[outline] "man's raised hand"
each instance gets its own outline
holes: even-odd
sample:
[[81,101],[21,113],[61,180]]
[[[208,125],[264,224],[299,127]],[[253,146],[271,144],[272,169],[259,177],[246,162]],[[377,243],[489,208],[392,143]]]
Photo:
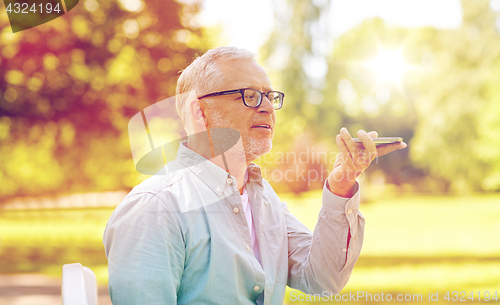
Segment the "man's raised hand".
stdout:
[[328,178],[328,187],[332,193],[342,197],[352,197],[353,189],[357,177],[365,170],[376,157],[384,155],[396,150],[405,148],[407,146],[405,142],[390,144],[384,144],[376,146],[372,138],[378,138],[378,134],[375,130],[368,133],[360,129],[357,134],[362,143],[356,143],[344,126],[336,137],[336,143],[339,149],[339,153],[334,164],[334,168]]

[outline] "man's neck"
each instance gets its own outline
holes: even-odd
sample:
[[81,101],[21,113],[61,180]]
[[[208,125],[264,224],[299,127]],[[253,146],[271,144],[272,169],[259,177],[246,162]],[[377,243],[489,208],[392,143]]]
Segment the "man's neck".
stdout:
[[242,195],[246,170],[250,162],[246,160],[246,158],[241,138],[233,147],[232,147],[221,155],[213,156],[211,147],[198,142],[194,141],[188,139],[187,148],[197,153],[232,175],[236,180],[238,190]]

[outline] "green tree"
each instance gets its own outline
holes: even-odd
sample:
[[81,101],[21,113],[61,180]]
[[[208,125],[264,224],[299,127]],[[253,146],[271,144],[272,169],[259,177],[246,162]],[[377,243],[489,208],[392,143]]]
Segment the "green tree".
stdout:
[[[285,92],[286,105],[279,113],[280,123],[278,129],[277,145],[283,149],[291,147],[290,138],[300,136],[307,130],[306,125],[313,120],[321,127],[322,122],[332,121],[336,122],[340,120],[335,110],[322,113],[317,106],[327,104],[334,107],[330,101],[324,99],[322,93],[324,85],[324,77],[327,71],[326,58],[329,46],[328,35],[328,13],[329,1],[286,1],[286,3],[276,1],[277,11],[274,30],[261,50],[264,66],[269,69],[274,82],[274,87]],[[316,136],[315,132],[309,136]]]
[[[377,18],[369,19],[332,42],[334,47],[329,47],[328,32],[325,39],[314,34],[323,32],[313,25],[326,26],[320,22],[328,4],[317,0],[309,3],[287,1],[287,9],[280,10],[277,27],[264,49],[268,64],[272,67],[275,61],[281,63],[273,74],[278,80],[278,87],[286,92],[286,104],[278,116],[282,129],[277,130],[284,137],[278,138],[279,150],[302,149],[299,143],[318,142],[328,143],[323,149],[331,150],[334,137],[340,126],[345,126],[353,133],[359,129],[377,130],[381,136],[402,136],[409,144],[408,148],[376,161],[367,172],[368,177],[375,171],[382,170],[387,182],[408,187],[411,191],[443,191],[500,190],[500,154],[498,137],[500,109],[498,105],[499,88],[498,75],[500,47],[498,24],[499,17],[487,0],[462,1],[464,23],[457,29],[439,29],[428,27],[405,29],[390,25]],[[382,82],[369,63],[377,59],[384,50],[400,50],[402,58],[410,67],[398,82]],[[318,81],[308,70],[318,69],[318,63],[307,59],[315,56],[323,57],[328,64],[323,78]],[[300,191],[308,188],[303,185],[290,185],[293,190]],[[318,42],[328,47],[318,53]],[[385,70],[392,69],[388,63]],[[295,144],[290,138],[297,139]]]
[[174,95],[178,71],[205,49],[207,43],[200,28],[195,24],[193,16],[197,11],[197,4],[187,4],[174,1],[154,1],[86,0],[79,3],[76,8],[61,17],[35,28],[12,34],[6,14],[0,15],[0,79],[0,185],[0,197],[94,190],[104,190],[131,187],[143,178],[135,171],[130,152],[127,129],[128,120],[140,110],[155,102]]
[[417,165],[422,167],[433,177],[443,180],[451,191],[459,192],[477,190],[500,190],[500,143],[497,135],[500,131],[498,120],[500,110],[498,101],[499,93],[498,73],[500,66],[500,40],[498,29],[494,26],[499,14],[491,10],[490,1],[462,1],[463,13],[463,23],[457,30],[435,30],[426,37],[421,37],[420,44],[425,45],[435,59],[435,68],[431,77],[421,83],[422,93],[417,103],[419,123],[412,143],[411,158]]
[[[377,79],[369,69],[359,63],[375,58],[379,44],[387,48],[402,47],[410,31],[388,26],[380,19],[369,20],[333,41],[328,25],[330,1],[297,2],[288,0],[286,9],[279,9],[275,31],[263,48],[265,66],[271,68],[271,76],[277,79],[275,87],[285,92],[285,105],[278,115],[278,125],[276,135],[277,151],[302,153],[306,145],[316,148],[316,153],[327,153],[328,157],[320,162],[324,170],[332,170],[332,153],[336,153],[335,137],[341,127],[346,126],[354,137],[357,129],[377,130],[381,136],[401,136],[406,139],[410,138],[416,122],[416,117],[411,101],[413,93],[392,84],[377,85]],[[408,180],[409,172],[417,172],[406,159],[406,152],[397,152],[370,167],[368,174],[372,171],[382,168],[392,183],[400,184]],[[300,183],[295,182],[285,182],[290,190],[299,192],[312,188],[307,182]],[[318,167],[318,160],[310,153],[309,170]],[[290,166],[274,164],[286,170]]]
[[[391,67],[383,67],[382,71],[377,71],[370,64],[380,59],[384,52],[391,52],[395,54],[399,51],[402,59],[409,66],[420,66],[420,55],[410,46],[412,37],[412,30],[405,29],[388,25],[382,20],[378,18],[366,20],[334,41],[334,46],[328,60],[329,66],[324,93],[336,105],[341,124],[349,129],[353,137],[358,136],[354,134],[360,129],[367,131],[376,130],[380,136],[400,136],[407,142],[413,135],[413,130],[417,123],[413,100],[418,93],[411,85],[415,77],[415,73],[409,70],[393,81],[383,80],[378,73],[390,71]],[[377,171],[382,171],[389,183],[399,185],[407,183],[420,175],[419,171],[414,168],[407,158],[408,150],[401,150],[376,160],[367,171],[368,176]],[[330,126],[323,129],[332,130],[334,126],[332,122],[324,122]],[[397,60],[388,60],[387,65],[398,64]],[[325,106],[321,112],[330,110]],[[328,137],[328,133],[323,133],[322,137]]]

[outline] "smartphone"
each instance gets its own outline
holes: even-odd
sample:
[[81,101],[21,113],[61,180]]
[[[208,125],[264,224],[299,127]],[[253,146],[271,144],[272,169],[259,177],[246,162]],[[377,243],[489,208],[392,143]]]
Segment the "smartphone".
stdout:
[[[403,141],[404,140],[400,137],[380,137],[376,138],[373,138],[373,140],[376,145],[380,144],[384,144],[399,143]],[[353,140],[357,143],[362,143],[362,141],[358,138],[353,138]]]

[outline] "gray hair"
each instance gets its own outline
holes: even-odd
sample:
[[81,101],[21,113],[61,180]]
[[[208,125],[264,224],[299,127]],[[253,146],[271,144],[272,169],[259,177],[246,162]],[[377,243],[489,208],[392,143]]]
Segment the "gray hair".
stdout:
[[248,59],[255,60],[255,54],[245,49],[241,49],[234,47],[219,47],[214,49],[209,50],[200,57],[195,58],[195,60],[183,70],[177,82],[176,93],[176,109],[186,130],[189,128],[186,116],[187,109],[184,109],[186,105],[190,91],[194,91],[199,96],[210,93],[210,91],[220,86],[224,79],[224,77],[216,64],[221,61],[238,59],[243,60]]

